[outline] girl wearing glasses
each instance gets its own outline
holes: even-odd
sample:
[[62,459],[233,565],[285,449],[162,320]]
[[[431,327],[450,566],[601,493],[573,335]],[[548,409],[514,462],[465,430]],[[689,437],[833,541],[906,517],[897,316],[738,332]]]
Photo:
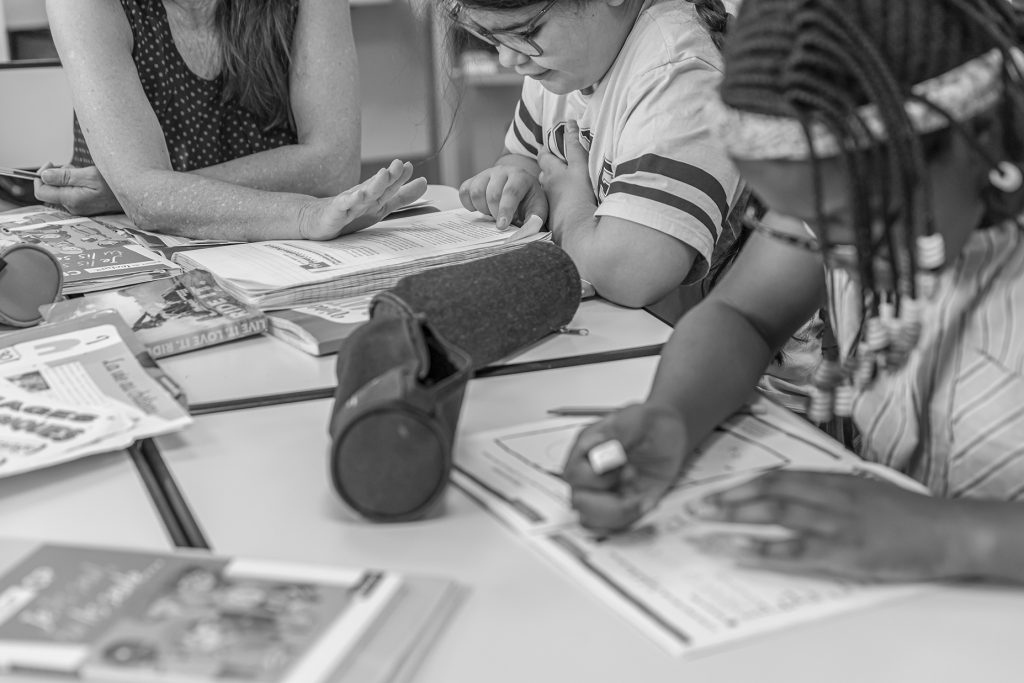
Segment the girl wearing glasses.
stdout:
[[[775,225],[755,233],[719,287],[681,321],[668,344],[648,399],[588,428],[574,445],[566,473],[584,524],[620,530],[652,505],[681,472],[688,453],[721,421],[740,406],[776,347],[826,298],[831,299],[841,357],[818,367],[812,399],[855,422],[862,436],[861,456],[901,471],[925,484],[934,496],[921,495],[874,480],[835,474],[777,471],[711,497],[702,514],[715,521],[780,524],[794,532],[787,540],[765,541],[737,535],[717,547],[747,564],[787,571],[817,572],[884,580],[980,578],[1024,582],[1024,353],[1024,188],[1024,66],[1018,9],[1004,0],[746,0],[729,39],[716,118],[720,133],[746,180],[770,207],[811,225],[816,239]],[[585,461],[588,449],[613,437],[628,450],[629,467],[598,477]],[[844,281],[852,302],[837,288]]]
[[366,182],[357,185],[360,161],[360,122],[355,56],[348,2],[332,0],[47,0],[47,11],[54,40],[70,82],[76,115],[74,158],[69,166],[42,169],[35,188],[37,198],[83,215],[125,211],[138,227],[190,237],[247,240],[299,238],[328,239],[373,224],[390,210],[420,196],[427,187],[422,179],[409,183],[413,167],[396,161]]
[[556,241],[572,256],[582,274],[604,298],[632,307],[656,302],[683,282],[694,282],[707,274],[712,253],[738,193],[739,177],[720,144],[710,134],[705,108],[720,77],[721,58],[717,48],[728,17],[721,0],[594,0],[588,1],[466,0],[451,7],[455,24],[496,47],[501,63],[526,77],[503,153],[494,166],[466,181],[460,189],[464,206],[494,216],[501,229],[528,222],[527,230],[546,221]]

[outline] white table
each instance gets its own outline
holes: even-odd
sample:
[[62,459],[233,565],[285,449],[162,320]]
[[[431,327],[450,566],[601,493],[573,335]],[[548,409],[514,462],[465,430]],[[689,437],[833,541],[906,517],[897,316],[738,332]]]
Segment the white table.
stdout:
[[167,532],[130,457],[123,451],[93,456],[48,468],[0,480],[0,536],[30,538],[44,541],[132,546],[166,550],[172,546]]
[[[158,439],[163,454],[216,551],[307,562],[366,565],[449,576],[470,585],[471,593],[415,679],[420,683],[521,683],[527,681],[690,683],[755,680],[819,683],[823,680],[841,683],[871,681],[984,682],[1019,681],[1019,619],[1024,613],[1024,592],[993,588],[939,587],[914,597],[754,639],[741,646],[688,661],[671,658],[595,598],[531,552],[521,538],[499,524],[458,490],[450,489],[444,514],[418,523],[375,526],[353,518],[334,497],[325,473],[329,400],[198,417],[191,430]],[[571,404],[615,404],[643,398],[657,359],[649,358],[473,381],[467,393],[462,428],[489,429],[542,417],[549,406]]]
[[[251,398],[261,396],[334,388],[335,384],[336,355],[314,357],[270,336],[259,336],[163,359],[159,362],[164,370],[181,385],[191,405]],[[588,335],[554,334],[506,359],[503,363],[521,363],[609,352],[665,343],[673,329],[646,311],[621,307],[602,300],[583,301],[569,328],[587,328]]]

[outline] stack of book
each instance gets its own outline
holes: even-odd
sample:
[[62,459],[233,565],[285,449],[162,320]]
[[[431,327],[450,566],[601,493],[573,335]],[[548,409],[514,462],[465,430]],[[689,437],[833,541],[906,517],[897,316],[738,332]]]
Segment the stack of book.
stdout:
[[460,600],[462,588],[449,580],[361,569],[321,567],[212,556],[195,552],[151,552],[2,540],[0,544],[0,661],[6,672],[68,680],[199,683],[228,680],[273,683],[393,683],[407,679]]
[[227,245],[179,252],[174,255],[175,261],[187,270],[203,269],[212,273],[227,291],[243,302],[268,310],[306,305],[335,299],[374,294],[394,285],[401,277],[435,267],[459,263],[516,248],[528,242],[550,238],[549,233],[538,233],[510,242],[508,233],[498,232],[492,218],[459,209],[405,218],[386,220],[359,232],[330,241],[289,240]]
[[169,276],[180,272],[180,268],[160,254],[143,246],[127,231],[89,218],[79,217],[46,207],[36,206],[12,213],[0,214],[0,231],[20,241],[35,244],[49,250],[60,263],[64,276],[63,294],[73,294],[116,288]]

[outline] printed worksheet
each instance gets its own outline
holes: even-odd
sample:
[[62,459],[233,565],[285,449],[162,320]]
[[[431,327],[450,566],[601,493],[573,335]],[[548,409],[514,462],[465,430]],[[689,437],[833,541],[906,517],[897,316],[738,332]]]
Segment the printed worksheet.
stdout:
[[671,653],[680,654],[736,641],[746,637],[921,590],[921,586],[881,586],[833,579],[783,575],[737,567],[721,555],[707,552],[709,545],[731,537],[784,538],[793,532],[776,525],[745,525],[702,520],[696,510],[703,497],[778,468],[842,472],[879,478],[925,493],[922,486],[895,472],[865,462],[779,406],[762,399],[721,426],[695,452],[683,476],[654,509],[623,534],[597,535],[581,527],[570,504],[570,489],[560,476],[576,434],[593,419],[559,418],[460,438],[456,448],[453,481],[500,519],[528,537],[531,545]]

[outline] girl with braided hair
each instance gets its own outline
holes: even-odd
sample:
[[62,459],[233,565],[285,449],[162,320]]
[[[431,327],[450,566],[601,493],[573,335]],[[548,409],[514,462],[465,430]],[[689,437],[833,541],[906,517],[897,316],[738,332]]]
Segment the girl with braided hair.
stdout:
[[[811,416],[851,415],[862,436],[862,456],[910,475],[932,490],[929,497],[862,477],[780,470],[711,497],[703,512],[710,520],[779,524],[793,532],[787,540],[768,541],[739,537],[721,547],[745,563],[788,571],[808,571],[884,580],[975,578],[1024,582],[1024,266],[1024,194],[1021,177],[1024,86],[1016,9],[1005,0],[746,0],[727,43],[716,125],[745,179],[772,210],[801,219],[810,229],[761,225],[723,282],[676,327],[646,402],[621,411],[583,432],[573,449],[566,472],[583,522],[604,529],[623,528],[650,507],[681,472],[687,453],[743,402],[771,355],[815,308],[828,301],[838,342],[837,358],[823,361],[814,376]],[[596,476],[584,457],[589,448],[612,437],[624,443],[630,463],[624,474]]]
[[739,194],[738,175],[720,143],[712,137],[705,109],[722,74],[719,46],[728,15],[720,0],[455,0],[450,12],[455,25],[496,47],[501,63],[527,77],[505,140],[505,150],[494,166],[465,181],[459,193],[466,208],[493,215],[502,230],[520,224],[525,233],[547,223],[556,241],[572,256],[581,273],[605,298],[627,306],[642,306],[657,301],[684,282],[695,282],[706,275],[714,248]]

